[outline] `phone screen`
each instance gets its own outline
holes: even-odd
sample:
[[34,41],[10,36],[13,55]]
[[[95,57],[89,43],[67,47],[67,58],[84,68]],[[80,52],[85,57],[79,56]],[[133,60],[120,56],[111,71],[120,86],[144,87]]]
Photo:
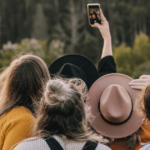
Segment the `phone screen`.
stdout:
[[89,23],[92,24],[97,23],[101,24],[100,11],[100,6],[98,5],[90,5],[89,4],[88,9]]

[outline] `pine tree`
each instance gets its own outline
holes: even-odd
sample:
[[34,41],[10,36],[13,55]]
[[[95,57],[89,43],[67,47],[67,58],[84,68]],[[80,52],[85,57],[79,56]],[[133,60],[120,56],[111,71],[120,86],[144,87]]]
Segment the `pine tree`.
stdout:
[[33,28],[32,37],[37,39],[40,40],[47,40],[48,38],[47,23],[46,17],[45,16],[43,12],[43,9],[42,4],[38,3],[36,7],[37,7],[36,9],[36,13],[34,19]]

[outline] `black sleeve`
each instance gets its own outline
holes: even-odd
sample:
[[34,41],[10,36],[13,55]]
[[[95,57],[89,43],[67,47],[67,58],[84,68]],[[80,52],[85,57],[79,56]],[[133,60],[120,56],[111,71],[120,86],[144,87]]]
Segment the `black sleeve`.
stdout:
[[100,60],[98,64],[98,67],[99,77],[101,77],[107,74],[112,73],[116,73],[117,71],[116,70],[116,66],[113,56],[107,56],[101,59]]

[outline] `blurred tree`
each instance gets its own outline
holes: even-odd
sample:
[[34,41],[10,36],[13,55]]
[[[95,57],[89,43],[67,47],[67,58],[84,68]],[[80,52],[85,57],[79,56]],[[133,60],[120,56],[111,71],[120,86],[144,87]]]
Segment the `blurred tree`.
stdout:
[[3,51],[0,55],[1,59],[0,60],[0,72],[3,71],[4,68],[9,66],[11,61],[12,60],[14,56],[14,52],[10,49],[6,50],[8,51]]
[[150,44],[149,37],[146,35],[142,33],[141,34],[137,36],[134,42],[133,50],[134,58],[136,65],[138,65],[147,61],[150,60]]
[[75,47],[80,43],[82,43],[85,35],[85,17],[85,11],[83,11],[83,7],[85,6],[82,6],[80,1],[78,0],[69,0],[69,4],[66,0],[65,7],[60,11],[62,11],[62,15],[61,20],[64,31],[67,36],[68,37],[66,42],[65,51],[68,53],[74,53],[76,51]]
[[118,73],[122,73],[127,75],[132,76],[133,70],[135,65],[131,51],[131,48],[126,46],[125,44],[121,44],[119,47],[115,48],[114,49],[114,57],[117,67],[117,71]]
[[2,13],[3,9],[2,11],[3,8],[2,3],[3,5],[2,0],[0,0],[0,50],[2,46],[2,39],[1,41],[2,37]]
[[48,30],[47,25],[47,21],[45,16],[43,12],[43,8],[42,5],[43,4],[37,3],[36,9],[36,13],[34,17],[33,29],[32,33],[32,37],[37,39],[40,40],[47,40],[48,38],[48,32],[47,32]]
[[[134,61],[135,67],[144,63],[150,59],[149,49],[150,23],[150,1],[146,0],[112,0],[114,1],[106,0],[41,0],[0,0],[0,50],[3,44],[10,40],[13,43],[19,42],[26,38],[30,38],[38,34],[39,39],[45,39],[46,44],[45,47],[47,55],[50,53],[50,46],[52,41],[56,41],[58,40],[64,43],[64,53],[79,53],[88,57],[95,63],[97,62],[100,56],[103,44],[103,41],[97,29],[94,29],[89,26],[86,8],[86,3],[100,3],[104,13],[108,21],[109,21],[112,38],[113,46],[119,48],[118,53],[117,59],[118,63],[120,61],[119,56],[123,58],[123,54],[124,55],[129,58],[129,52],[127,53],[125,49],[128,49],[130,46],[130,51],[131,57]],[[129,63],[125,59],[123,65],[125,69],[125,72],[131,75],[133,71],[134,66],[129,67]],[[143,36],[140,35],[140,42],[134,40],[139,38],[138,35],[143,32]],[[120,71],[124,70],[119,65]],[[122,43],[126,43],[122,47],[120,46]],[[148,35],[147,38],[144,34]]]
[[[1,43],[0,47],[5,43],[10,40],[10,41],[15,42],[19,41],[23,38],[28,37],[30,37],[32,28],[32,23],[34,10],[36,2],[35,0],[30,0],[30,2],[26,2],[25,0],[20,1],[16,0],[4,0],[6,1],[1,1],[1,11],[0,15],[1,21],[1,30],[0,28],[1,34]],[[30,17],[29,19],[29,15],[30,13]]]
[[146,61],[148,62],[141,64],[141,65],[136,67],[133,73],[132,77],[135,78],[139,78],[140,76],[144,74],[145,75],[150,75],[150,61]]
[[43,59],[47,65],[48,66],[55,60],[60,57],[64,54],[64,45],[65,45],[62,41],[58,40],[52,40],[50,43],[49,48],[49,52],[45,54],[45,57],[44,55]]
[[0,53],[0,68],[1,70],[5,67],[9,66],[10,62],[12,61],[12,59],[18,56],[25,54],[29,54],[38,56],[42,58],[48,66],[56,59],[60,57],[64,54],[64,42],[63,42],[59,40],[53,40],[50,42],[49,49],[49,53],[46,53],[46,41],[42,41],[38,40],[31,38],[33,39],[26,39],[28,38],[21,40],[21,42],[19,43],[15,43],[13,44],[9,41],[8,43],[4,44],[2,49]]
[[84,42],[82,44],[76,45],[76,53],[83,55],[87,57],[95,64],[98,62],[99,57],[99,53],[101,52],[97,45],[96,39],[97,38],[93,36],[88,33],[87,33],[85,37]]
[[148,65],[149,67],[150,53],[150,42],[148,36],[144,35],[146,34],[141,33],[141,34],[137,36],[134,42],[133,49],[132,47],[128,47],[124,44],[120,45],[119,47],[115,47],[114,50],[114,58],[116,62],[117,66],[117,72],[126,74],[133,77],[137,77],[145,73],[149,73],[150,71]]

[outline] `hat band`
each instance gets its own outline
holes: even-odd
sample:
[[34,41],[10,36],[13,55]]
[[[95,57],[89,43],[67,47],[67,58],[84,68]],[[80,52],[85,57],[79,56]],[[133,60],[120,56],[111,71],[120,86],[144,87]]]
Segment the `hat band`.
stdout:
[[[102,118],[103,118],[103,120],[109,124],[114,125],[119,125],[123,124],[128,121],[132,114],[133,110],[133,104],[132,99],[129,93],[128,92],[127,90],[127,94],[128,93],[131,99],[132,108],[130,114],[128,118],[122,122],[117,123],[111,122],[106,119],[105,118],[101,112],[100,109],[100,99],[98,105],[98,109]],[[100,97],[101,99],[101,97],[103,93],[102,93]]]

